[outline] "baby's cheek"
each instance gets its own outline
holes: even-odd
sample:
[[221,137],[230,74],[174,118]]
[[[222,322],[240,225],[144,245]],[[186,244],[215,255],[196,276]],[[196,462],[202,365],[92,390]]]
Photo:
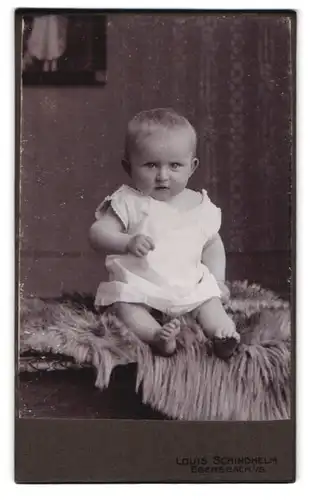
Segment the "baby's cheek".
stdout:
[[137,178],[136,186],[139,190],[143,192],[144,194],[149,195],[152,189],[154,180],[153,180],[151,176],[145,176],[144,174],[144,176],[138,179]]
[[181,179],[174,179],[173,182],[172,186],[173,190],[173,194],[178,194],[184,190],[186,188],[187,184],[187,180]]

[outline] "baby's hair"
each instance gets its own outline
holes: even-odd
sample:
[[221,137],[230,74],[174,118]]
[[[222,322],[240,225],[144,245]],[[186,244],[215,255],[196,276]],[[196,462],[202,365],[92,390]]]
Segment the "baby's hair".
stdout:
[[197,138],[195,129],[187,119],[170,108],[157,108],[154,109],[142,111],[133,117],[128,124],[125,142],[125,146],[124,159],[128,161],[130,160],[130,152],[133,146],[137,144],[138,136],[148,136],[155,128],[162,127],[167,129],[180,128],[187,128],[193,139],[193,151],[195,155]]

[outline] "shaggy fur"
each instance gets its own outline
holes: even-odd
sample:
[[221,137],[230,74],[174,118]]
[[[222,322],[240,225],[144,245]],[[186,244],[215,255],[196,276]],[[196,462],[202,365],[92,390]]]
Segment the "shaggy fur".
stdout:
[[47,353],[73,358],[76,364],[92,364],[97,371],[96,386],[101,389],[108,386],[112,369],[119,364],[137,363],[137,391],[141,386],[143,401],[172,418],[188,420],[263,420],[286,419],[290,417],[290,316],[288,304],[278,298],[271,292],[254,285],[248,286],[246,282],[236,282],[230,285],[231,297],[227,309],[234,319],[241,337],[241,343],[233,357],[227,362],[213,356],[211,343],[206,339],[197,323],[188,315],[181,318],[181,330],[176,354],[169,358],[154,356],[149,347],[143,344],[107,309],[101,316],[81,303],[81,297],[57,301],[43,301],[35,298],[22,300],[20,311],[20,347],[21,358],[30,352]]

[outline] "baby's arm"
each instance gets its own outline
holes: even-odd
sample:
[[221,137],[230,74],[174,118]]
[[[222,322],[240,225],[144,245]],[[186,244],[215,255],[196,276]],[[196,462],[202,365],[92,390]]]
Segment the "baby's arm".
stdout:
[[119,218],[117,217],[110,206],[105,212],[100,219],[93,223],[89,232],[89,239],[92,246],[95,250],[104,250],[119,253],[123,253],[127,252],[127,247],[131,237],[125,233],[123,225]]
[[145,256],[149,251],[154,249],[154,244],[150,237],[143,235],[129,235],[124,232],[124,226],[111,207],[109,207],[99,220],[98,220],[91,226],[89,234],[90,242],[95,250],[101,250],[110,251],[116,253],[125,253],[129,252],[139,257]]
[[218,232],[205,246],[202,253],[202,261],[208,268],[215,278],[221,290],[224,297],[229,296],[229,291],[225,285],[226,263],[226,258],[224,246],[221,238]]
[[202,262],[207,266],[209,270],[214,276],[218,282],[225,282],[226,258],[225,251],[223,243],[221,238],[218,233],[204,246],[202,254]]

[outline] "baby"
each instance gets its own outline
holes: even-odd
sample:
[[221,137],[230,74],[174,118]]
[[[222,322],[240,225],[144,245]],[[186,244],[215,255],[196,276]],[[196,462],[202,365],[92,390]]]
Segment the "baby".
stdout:
[[[221,299],[225,290],[225,253],[222,241],[218,233],[221,223],[221,211],[210,200],[205,190],[198,192],[187,188],[188,181],[200,163],[195,155],[197,138],[195,130],[186,118],[169,109],[155,109],[141,112],[130,121],[127,132],[123,166],[130,179],[129,185],[123,185],[99,205],[96,212],[96,221],[90,229],[90,242],[95,249],[108,252],[106,265],[110,281],[99,284],[95,302],[97,307],[113,304],[118,315],[128,328],[161,355],[168,356],[176,351],[176,338],[180,331],[179,316],[190,312],[208,337],[213,338],[215,354],[225,359],[232,354],[239,340],[234,323],[225,312]],[[165,313],[171,319],[162,327],[152,314],[153,310]]]

